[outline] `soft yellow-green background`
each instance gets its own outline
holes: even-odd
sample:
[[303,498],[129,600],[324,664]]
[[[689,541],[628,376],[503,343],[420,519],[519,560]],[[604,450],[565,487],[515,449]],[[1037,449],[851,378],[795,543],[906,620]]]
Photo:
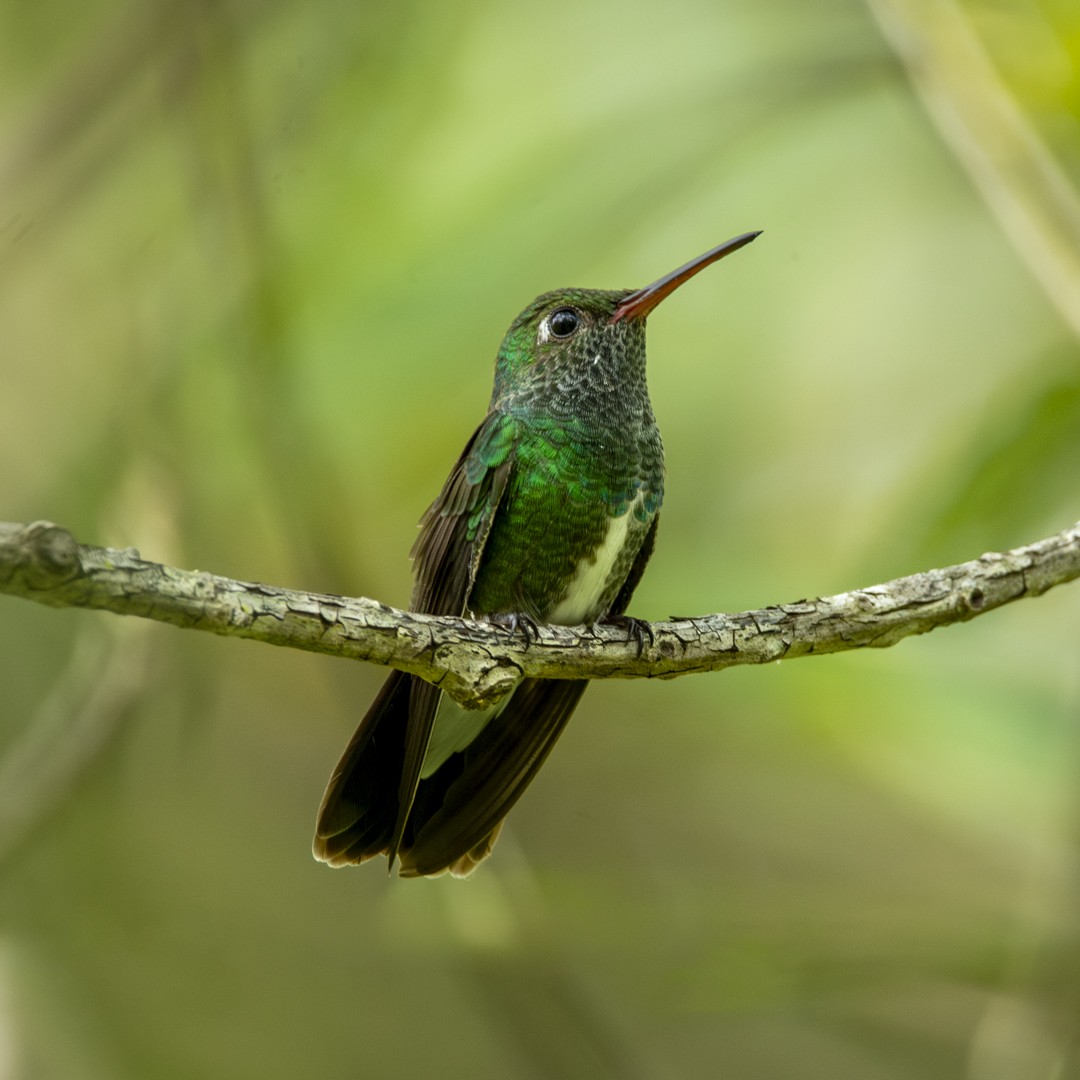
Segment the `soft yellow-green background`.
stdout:
[[[413,526],[486,406],[494,348],[520,306],[551,286],[638,286],[741,230],[766,229],[758,243],[696,279],[650,319],[650,382],[668,453],[668,491],[658,548],[632,609],[645,619],[751,607],[849,588],[1033,540],[1080,517],[1080,377],[1076,342],[923,110],[871,13],[857,0],[482,3],[3,1],[0,16],[0,518],[58,520],[87,542],[138,547],[149,558],[255,580],[406,602]],[[0,598],[0,1080],[595,1077],[877,1080],[1036,1080],[1079,1076],[1080,586],[894,648],[669,682],[595,685],[486,865],[469,882],[387,880],[383,864],[334,873],[308,855],[313,818],[326,776],[384,673],[335,660]],[[1080,18],[1069,0],[982,1],[964,8],[1024,113],[1075,184],[1080,176]]]

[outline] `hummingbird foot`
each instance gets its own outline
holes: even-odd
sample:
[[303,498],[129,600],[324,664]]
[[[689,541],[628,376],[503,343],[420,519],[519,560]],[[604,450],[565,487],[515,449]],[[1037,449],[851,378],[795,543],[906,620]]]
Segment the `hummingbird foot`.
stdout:
[[642,656],[647,638],[650,647],[655,644],[655,637],[649,622],[623,614],[609,614],[598,619],[594,625],[604,625],[613,626],[625,629],[628,641],[633,640],[637,645],[637,658]]
[[537,623],[531,616],[524,612],[499,612],[486,615],[487,620],[492,624],[506,630],[511,634],[521,633],[526,649],[539,637],[539,627]]

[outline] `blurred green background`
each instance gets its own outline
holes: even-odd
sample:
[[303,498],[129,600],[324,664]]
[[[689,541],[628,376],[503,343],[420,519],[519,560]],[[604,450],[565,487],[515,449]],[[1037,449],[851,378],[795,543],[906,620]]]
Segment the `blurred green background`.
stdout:
[[[176,3],[4,1],[0,14],[0,518],[58,520],[86,542],[139,548],[147,558],[253,580],[407,602],[413,528],[487,404],[494,351],[509,320],[537,293],[556,286],[636,287],[742,230],[766,229],[758,243],[687,285],[650,320],[650,376],[670,473],[659,546],[632,608],[642,618],[748,608],[864,585],[1056,533],[1080,516],[1080,248],[1080,9],[1071,1],[672,0],[667,5],[196,0]],[[468,882],[388,880],[382,864],[335,873],[308,855],[315,810],[330,769],[385,673],[366,666],[0,597],[0,1079],[678,1077],[1033,1080],[1080,1076],[1080,586],[897,647],[667,682],[596,684],[503,834],[494,857]]]

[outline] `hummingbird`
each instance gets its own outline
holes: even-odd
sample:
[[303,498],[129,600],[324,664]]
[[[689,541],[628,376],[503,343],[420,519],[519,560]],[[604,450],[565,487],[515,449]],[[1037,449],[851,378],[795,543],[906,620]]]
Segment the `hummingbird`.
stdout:
[[[415,578],[410,609],[433,615],[485,617],[525,636],[539,624],[588,625],[615,623],[642,642],[649,626],[625,614],[654,546],[664,487],[664,451],[646,385],[646,318],[660,302],[699,271],[753,241],[761,232],[749,232],[721,244],[643,288],[616,290],[565,288],[541,294],[514,319],[497,353],[493,389],[487,415],[468,441],[440,493],[423,516],[412,552]],[[541,767],[584,692],[586,680],[525,679],[493,706],[467,710],[428,681],[394,670],[382,686],[332,774],[318,811],[313,854],[334,867],[358,864],[384,853],[401,876],[468,875],[491,853],[504,819]]]

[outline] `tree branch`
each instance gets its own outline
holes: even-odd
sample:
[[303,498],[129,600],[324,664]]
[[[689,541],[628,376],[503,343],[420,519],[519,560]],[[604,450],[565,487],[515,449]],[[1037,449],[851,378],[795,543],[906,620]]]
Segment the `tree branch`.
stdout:
[[392,666],[432,681],[465,704],[479,707],[504,695],[520,677],[591,678],[669,677],[814,654],[893,645],[902,638],[968,619],[1080,577],[1080,524],[1024,547],[846,593],[730,615],[720,614],[650,624],[655,638],[640,651],[619,627],[542,627],[533,643],[483,620],[419,615],[368,599],[302,592],[177,569],[143,560],[135,549],[117,550],[78,544],[68,531],[47,521],[25,525],[0,523],[0,591],[55,607],[88,607],[305,650]]

